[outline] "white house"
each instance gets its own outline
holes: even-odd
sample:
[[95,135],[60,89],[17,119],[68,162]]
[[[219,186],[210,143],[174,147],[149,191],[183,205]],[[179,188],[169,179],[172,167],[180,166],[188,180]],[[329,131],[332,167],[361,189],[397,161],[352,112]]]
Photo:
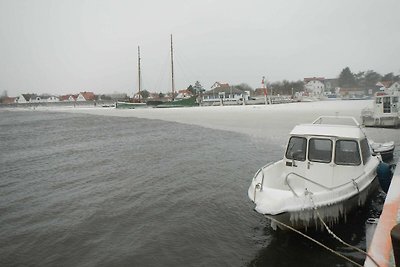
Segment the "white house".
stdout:
[[77,102],[82,101],[86,101],[86,100],[83,95],[82,93],[79,93],[78,97],[76,99]]
[[18,103],[28,103],[30,99],[31,98],[27,99],[25,98],[24,94],[20,94],[22,95],[17,96],[16,101]]
[[314,96],[318,96],[322,95],[325,90],[325,87],[324,82],[325,78],[321,77],[314,77],[312,78],[304,78],[304,84],[305,89],[309,94]]

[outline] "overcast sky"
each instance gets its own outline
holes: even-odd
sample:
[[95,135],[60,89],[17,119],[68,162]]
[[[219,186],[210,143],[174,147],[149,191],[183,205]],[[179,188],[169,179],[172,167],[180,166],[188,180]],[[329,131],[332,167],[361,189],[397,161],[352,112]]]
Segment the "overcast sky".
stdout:
[[171,90],[170,47],[170,33],[174,36],[175,89],[184,89],[198,79],[207,91],[216,80],[232,84],[246,83],[255,88],[259,87],[263,75],[270,82],[282,80],[301,80],[305,77],[319,76],[329,78],[337,77],[341,70],[348,65],[353,72],[372,69],[384,75],[389,72],[400,73],[400,0],[286,0],[251,0],[247,1],[225,0],[142,0],[0,0],[0,93],[7,90],[9,97],[28,92],[59,94],[93,91],[98,94],[104,93],[123,92],[130,94],[137,91],[137,46],[141,48],[142,89],[166,92]]

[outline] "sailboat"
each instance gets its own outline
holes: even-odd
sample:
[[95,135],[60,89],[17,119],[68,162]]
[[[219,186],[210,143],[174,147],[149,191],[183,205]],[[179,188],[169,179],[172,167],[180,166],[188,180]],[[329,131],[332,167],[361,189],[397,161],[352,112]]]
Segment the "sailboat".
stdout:
[[181,107],[185,107],[198,106],[198,104],[196,100],[196,96],[193,96],[189,98],[185,99],[175,100],[175,91],[174,70],[174,65],[173,42],[172,33],[170,37],[171,43],[170,47],[171,59],[171,79],[172,97],[172,101],[163,102],[156,105],[155,107],[160,108]]
[[141,97],[141,70],[140,63],[141,59],[140,54],[140,46],[138,46],[138,88],[138,99],[135,103],[135,101],[131,102],[122,102],[118,101],[116,104],[116,108],[123,109],[129,109],[142,108],[147,106],[146,103],[142,102]]

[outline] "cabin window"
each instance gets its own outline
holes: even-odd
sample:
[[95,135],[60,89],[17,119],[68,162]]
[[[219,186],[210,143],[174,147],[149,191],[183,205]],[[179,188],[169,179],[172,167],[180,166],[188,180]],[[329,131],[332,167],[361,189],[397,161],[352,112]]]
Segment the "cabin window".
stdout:
[[370,148],[368,143],[367,139],[362,139],[360,143],[361,151],[363,163],[365,165],[369,158],[370,158],[371,154]]
[[332,141],[328,139],[323,139],[312,138],[309,142],[309,149],[308,158],[310,161],[327,163],[331,162],[332,156]]
[[296,160],[303,161],[306,159],[306,155],[307,139],[303,137],[296,137],[294,136],[290,138],[286,153],[286,158],[288,159],[292,159]]
[[335,151],[335,163],[339,165],[359,165],[361,164],[361,160],[359,151],[358,144],[356,141],[350,140],[338,140],[337,142],[336,140]]
[[376,98],[376,103],[378,104],[382,103],[382,98]]

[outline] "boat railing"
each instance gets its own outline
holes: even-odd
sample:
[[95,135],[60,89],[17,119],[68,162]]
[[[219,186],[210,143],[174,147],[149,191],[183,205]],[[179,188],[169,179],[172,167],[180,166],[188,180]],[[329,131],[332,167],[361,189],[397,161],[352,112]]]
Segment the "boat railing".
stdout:
[[317,119],[312,122],[312,124],[322,124],[323,119],[344,119],[349,120],[353,122],[355,126],[360,127],[360,125],[356,119],[354,117],[350,116],[319,116]]
[[368,108],[364,108],[363,110],[362,108],[361,115],[362,116],[367,116],[372,117],[374,113],[372,109]]
[[258,176],[261,171],[262,174],[262,178],[260,186],[260,191],[264,190],[263,189],[264,177],[265,177],[264,172],[263,170],[274,163],[275,162],[270,162],[268,163],[259,169],[256,173],[253,178],[253,180],[255,180],[257,176]]
[[289,188],[296,197],[298,197],[298,195],[294,190],[290,184],[288,180],[289,175],[294,175],[305,180],[323,188],[327,190],[332,190],[332,189],[314,181],[296,173],[292,172],[291,172],[286,175],[285,182],[288,186]]
[[292,193],[297,197],[299,197],[290,184],[288,179],[289,177],[289,175],[294,175],[298,177],[314,184],[324,189],[331,191],[338,188],[351,183],[357,190],[359,193],[359,188],[357,183],[356,180],[365,174],[365,171],[363,171],[360,175],[353,179],[350,179],[350,181],[340,185],[332,187],[328,187],[321,184],[303,176],[293,172],[291,172],[286,175],[285,182],[288,186]]

